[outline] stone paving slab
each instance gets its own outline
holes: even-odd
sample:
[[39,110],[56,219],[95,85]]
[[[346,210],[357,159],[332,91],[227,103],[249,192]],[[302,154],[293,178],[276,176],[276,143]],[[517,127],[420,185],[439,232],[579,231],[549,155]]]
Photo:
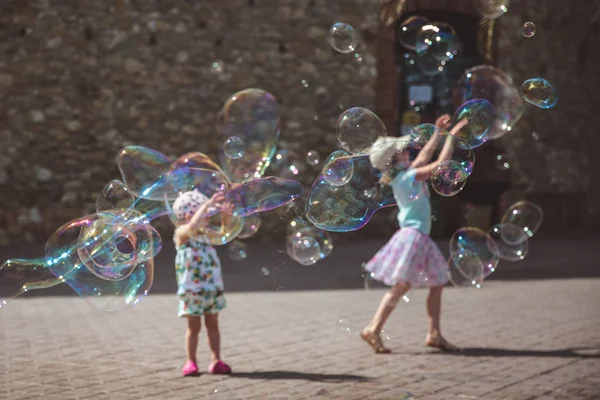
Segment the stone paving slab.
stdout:
[[[358,337],[358,331],[369,319],[383,292],[379,289],[371,290],[229,293],[229,308],[222,313],[223,357],[232,365],[235,374],[230,377],[217,377],[204,374],[196,378],[181,378],[179,370],[184,359],[183,338],[186,323],[176,317],[176,299],[170,295],[150,295],[134,308],[121,313],[107,314],[91,310],[83,300],[72,297],[22,298],[0,311],[0,400],[34,399],[89,400],[118,399],[372,399],[562,399],[600,399],[600,279],[569,280],[490,282],[481,290],[471,291],[449,288],[444,295],[443,328],[446,336],[466,350],[458,355],[447,355],[426,349],[422,346],[426,327],[425,306],[426,290],[413,291],[392,317],[384,333],[394,351],[392,355],[374,355]],[[199,356],[204,366],[208,361],[208,353],[203,333]]]

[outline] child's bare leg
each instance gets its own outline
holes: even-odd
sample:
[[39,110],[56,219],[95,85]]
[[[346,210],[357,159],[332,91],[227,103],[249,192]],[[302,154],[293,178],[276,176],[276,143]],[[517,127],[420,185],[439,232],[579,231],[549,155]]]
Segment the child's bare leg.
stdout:
[[431,335],[436,332],[440,332],[441,301],[443,287],[439,286],[437,287],[431,287],[427,299],[427,312],[429,320],[429,334]]
[[207,332],[208,342],[211,353],[211,363],[213,364],[220,360],[220,334],[218,322],[218,314],[205,314],[205,321]]
[[431,287],[429,293],[427,300],[427,310],[429,321],[429,331],[426,340],[426,345],[432,347],[438,348],[444,351],[455,351],[460,350],[445,340],[441,334],[440,326],[441,312],[441,301],[443,286]]
[[198,341],[198,336],[200,332],[201,328],[201,318],[198,316],[187,316],[188,323],[188,327],[186,333],[186,352],[188,360],[196,364],[196,356]]
[[372,320],[365,330],[375,333],[380,333],[385,323],[402,297],[410,288],[409,284],[401,282],[392,287],[390,291],[384,295],[376,312]]
[[392,351],[384,346],[379,335],[385,323],[401,298],[409,290],[410,285],[406,283],[397,283],[390,291],[384,295],[376,312],[371,322],[361,333],[361,337],[374,349],[376,353],[389,353]]

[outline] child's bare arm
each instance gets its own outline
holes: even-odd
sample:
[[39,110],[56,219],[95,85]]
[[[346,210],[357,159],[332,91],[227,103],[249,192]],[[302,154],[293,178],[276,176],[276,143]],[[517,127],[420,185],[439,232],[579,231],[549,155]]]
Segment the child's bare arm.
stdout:
[[450,116],[446,114],[437,119],[435,125],[437,129],[417,156],[411,165],[412,168],[416,168],[420,167],[429,162],[437,145],[439,137],[439,130],[446,128],[450,120]]

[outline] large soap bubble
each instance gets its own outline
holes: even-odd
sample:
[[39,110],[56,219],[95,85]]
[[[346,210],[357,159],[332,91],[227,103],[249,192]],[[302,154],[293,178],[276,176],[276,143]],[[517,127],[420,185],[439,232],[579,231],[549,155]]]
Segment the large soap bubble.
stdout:
[[497,224],[490,229],[488,247],[499,259],[514,262],[523,260],[528,255],[529,246],[528,241],[519,242],[518,244],[507,243],[504,239],[504,235],[512,237],[518,236],[518,232],[523,232],[517,227],[510,224]]
[[326,181],[328,183],[333,186],[342,186],[349,182],[353,175],[353,163],[344,158],[339,162],[334,161],[341,158],[350,156],[350,153],[342,150],[338,150],[330,154],[324,164],[322,175]]
[[419,16],[412,16],[403,21],[398,31],[398,39],[400,43],[405,47],[410,50],[416,50],[417,42],[417,36],[423,27],[423,26],[428,25],[430,21],[427,18]]
[[534,79],[529,79],[523,82],[520,93],[523,99],[529,103],[543,109],[549,109],[554,107],[558,101],[558,94],[556,88],[552,82],[542,78],[532,78]]
[[273,95],[263,90],[257,89],[246,89],[236,93],[226,101],[218,117],[217,124],[217,132],[223,143],[234,136],[236,142],[243,142],[243,155],[236,149],[235,158],[231,157],[230,148],[220,148],[220,159],[223,170],[233,182],[241,182],[259,177],[263,175],[270,162],[271,158],[275,151],[280,132],[279,104]]
[[444,62],[453,59],[460,51],[462,45],[454,29],[449,24],[438,22],[424,25],[416,37],[416,52],[419,58],[423,58],[427,53],[437,61]]
[[455,287],[464,288],[476,289],[480,288],[485,276],[485,269],[481,259],[477,254],[469,250],[461,248],[451,255],[449,262],[448,260],[449,274],[449,280]]
[[[491,237],[485,232],[477,228],[471,227],[466,227],[458,230],[453,234],[450,240],[449,246],[451,257],[462,254],[468,256],[467,258],[472,259],[471,255],[476,255],[483,265],[483,272],[485,277],[494,272],[499,262],[497,246]],[[468,253],[463,253],[465,251]]]
[[287,225],[286,253],[295,261],[306,266],[311,265],[327,257],[333,250],[333,244],[329,233],[318,229],[307,221],[302,218],[295,218]]
[[[322,172],[313,184],[308,195],[306,218],[318,228],[329,231],[344,232],[357,230],[369,222],[376,210],[383,207],[392,206],[396,204],[391,188],[380,184],[379,179],[380,175],[373,169],[368,156],[337,157],[333,162],[332,168],[341,168],[345,171],[352,170],[353,174],[351,179],[345,185],[339,186],[331,185]],[[374,194],[364,197],[365,192]]]
[[135,198],[129,191],[124,183],[118,180],[113,180],[106,185],[98,196],[96,202],[96,211],[99,212],[109,210],[127,210],[134,206]]
[[509,76],[502,71],[494,67],[487,65],[479,65],[466,71],[455,86],[453,96],[453,104],[458,108],[469,100],[478,99],[478,98],[487,100],[495,107],[496,113],[495,127],[488,139],[497,139],[503,136],[512,129],[522,116],[525,110],[525,104]]
[[523,234],[519,235],[513,233],[514,229],[505,232],[501,230],[500,233],[502,235],[503,241],[510,245],[517,245],[524,242],[535,234],[541,225],[543,218],[543,211],[539,206],[531,202],[525,201],[519,201],[509,207],[507,211],[503,215],[501,222],[503,224],[508,224],[508,226],[515,227]]
[[116,161],[124,182],[129,192],[137,197],[149,200],[156,200],[161,201],[164,197],[165,192],[172,190],[163,178],[163,174],[169,169],[171,162],[168,157],[157,151],[139,146],[127,146],[121,150],[117,156]]
[[452,119],[453,125],[464,119],[468,119],[468,124],[460,129],[454,136],[462,141],[456,144],[462,147],[466,146],[471,149],[479,147],[489,139],[494,132],[494,128],[496,119],[496,110],[490,102],[484,99],[474,99],[466,102],[457,109]]
[[255,179],[246,183],[237,185],[226,193],[226,202],[229,207],[227,212],[235,216],[248,216],[255,213],[269,211],[282,206],[287,203],[292,201],[301,196],[303,192],[303,188],[301,184],[295,181],[283,179],[275,177],[267,177],[265,178]]
[[338,141],[343,149],[353,154],[360,154],[366,151],[376,140],[380,136],[386,136],[387,132],[386,127],[376,114],[366,108],[358,107],[354,107],[343,112],[340,116],[337,122],[337,133]]
[[341,53],[349,53],[355,50],[358,40],[357,35],[354,29],[351,25],[341,22],[337,22],[331,26],[329,33],[331,46],[337,51]]

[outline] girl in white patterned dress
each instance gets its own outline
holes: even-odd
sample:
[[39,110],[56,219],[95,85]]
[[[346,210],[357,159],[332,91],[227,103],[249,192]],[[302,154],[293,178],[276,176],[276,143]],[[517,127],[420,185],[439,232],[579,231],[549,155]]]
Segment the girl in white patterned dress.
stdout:
[[[441,297],[443,287],[448,281],[447,263],[440,251],[429,235],[431,227],[431,211],[429,193],[423,185],[440,162],[448,160],[452,154],[454,136],[468,121],[462,120],[451,131],[436,162],[429,162],[440,138],[438,129],[411,163],[406,146],[409,141],[409,137],[391,138],[380,138],[374,145],[370,154],[371,165],[384,173],[380,182],[392,187],[395,199],[399,207],[398,218],[400,228],[386,245],[367,263],[366,268],[372,278],[390,286],[391,290],[385,294],[371,322],[361,333],[361,337],[378,353],[388,353],[392,351],[384,346],[380,337],[380,333],[386,321],[404,294],[412,287],[430,287],[427,302],[427,311],[429,319],[429,331],[424,344],[447,351],[458,350],[443,338],[440,331]],[[450,116],[444,115],[436,120],[436,127],[446,129],[450,120]],[[410,166],[394,176],[390,176],[393,167],[399,163]],[[420,196],[414,195],[421,192]]]
[[[222,192],[218,192],[210,200],[199,191],[190,191],[182,194],[173,204],[173,210],[178,221],[174,239],[177,251],[176,260],[176,272],[178,288],[179,306],[179,316],[187,318],[186,346],[187,362],[182,370],[185,377],[199,374],[196,358],[198,339],[201,327],[201,319],[203,315],[207,330],[208,342],[211,353],[211,363],[208,369],[211,374],[231,374],[231,368],[220,359],[220,333],[218,323],[218,313],[226,307],[220,261],[215,249],[210,245],[208,240],[203,234],[203,228],[206,223],[207,210],[216,204],[223,202],[224,196]],[[222,218],[227,218],[224,213]]]

